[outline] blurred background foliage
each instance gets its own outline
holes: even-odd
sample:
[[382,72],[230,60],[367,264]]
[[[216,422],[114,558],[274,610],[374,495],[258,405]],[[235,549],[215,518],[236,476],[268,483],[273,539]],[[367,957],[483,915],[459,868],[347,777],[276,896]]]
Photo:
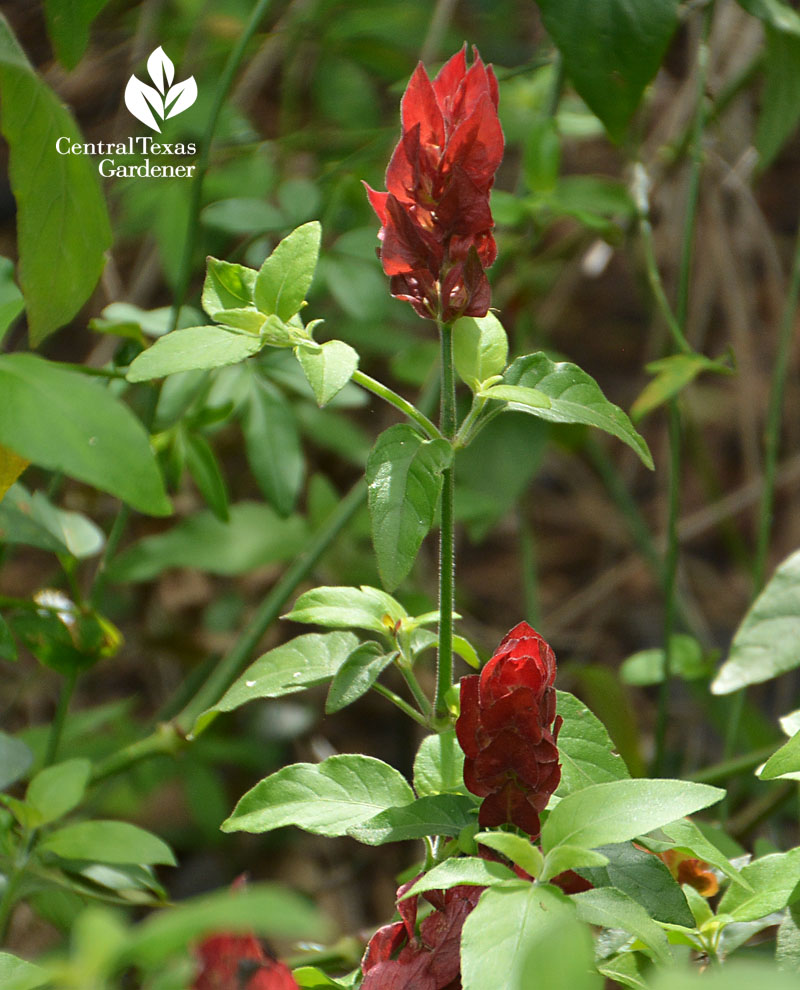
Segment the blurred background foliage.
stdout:
[[[181,325],[200,323],[199,294],[207,254],[257,267],[285,233],[312,217],[323,223],[323,252],[310,297],[309,316],[326,320],[319,337],[335,336],[359,349],[363,370],[374,371],[430,413],[438,401],[437,347],[429,326],[391,296],[375,254],[377,225],[360,180],[378,188],[399,131],[398,99],[419,58],[433,71],[466,41],[496,66],[507,149],[493,199],[500,257],[492,269],[493,298],[517,354],[543,348],[591,372],[610,399],[629,410],[649,380],[643,365],[663,355],[666,334],[649,301],[635,227],[628,158],[565,81],[532,0],[402,0],[294,0],[272,4],[250,44],[216,129],[191,256],[192,274]],[[81,681],[65,730],[64,751],[101,759],[179,709],[192,687],[233,644],[261,601],[359,475],[372,442],[393,416],[352,385],[321,410],[288,353],[274,351],[238,367],[168,378],[152,411],[147,387],[129,399],[151,422],[177,514],[169,520],[135,517],[106,576],[103,611],[122,632],[125,644]],[[750,599],[756,509],[762,470],[761,434],[798,204],[796,114],[766,120],[764,27],[733,0],[721,0],[711,26],[707,97],[709,107],[688,328],[691,344],[710,356],[732,355],[733,376],[704,375],[683,392],[685,463],[682,484],[679,681],[669,736],[670,773],[687,774],[720,758],[725,699],[710,698],[706,685]],[[484,655],[523,616],[540,629],[560,657],[560,685],[579,694],[602,719],[635,774],[651,757],[662,621],[659,571],[666,511],[666,417],[655,407],[638,422],[657,460],[653,474],[622,444],[516,414],[495,419],[460,459],[457,498],[460,627]],[[217,828],[243,790],[285,762],[361,750],[407,770],[418,742],[413,730],[371,695],[342,715],[323,717],[321,694],[301,698],[258,703],[225,717],[177,757],[158,756],[103,784],[93,799],[95,813],[139,822],[165,836],[179,852],[180,867],[166,881],[175,896],[226,884],[239,873],[286,879],[330,910],[344,931],[356,931],[391,914],[396,879],[410,852],[394,846],[380,851],[308,835],[223,836]],[[245,0],[100,1],[85,51],[53,49],[59,7],[21,0],[3,0],[2,10],[35,68],[75,115],[86,141],[117,141],[142,131],[123,106],[124,85],[159,44],[173,58],[179,80],[194,74],[200,93],[194,106],[164,125],[164,140],[200,143],[225,62],[255,5]],[[146,337],[164,333],[179,280],[192,191],[186,179],[107,179],[113,243],[100,284],[81,313],[42,348],[48,357],[95,366],[128,364]],[[685,205],[700,18],[690,2],[634,128],[650,175],[657,255],[669,290],[674,286]],[[35,664],[36,640],[17,634],[30,648],[4,667],[3,724],[42,754],[56,691],[56,676]],[[797,355],[787,392],[771,564],[800,544]],[[92,577],[96,548],[61,569],[37,543],[5,547],[0,593],[22,597]],[[316,567],[315,584],[379,584],[363,509]],[[753,749],[776,741],[775,716],[793,708],[794,675],[755,692],[744,716],[742,739]],[[35,904],[40,918],[17,916],[14,943],[28,953],[69,926],[74,906],[67,893]],[[745,777],[732,797],[732,833],[746,841],[771,807],[766,784]],[[118,503],[86,486],[67,481],[50,489],[59,506],[87,515],[108,534]],[[397,595],[415,613],[436,607],[435,552],[431,540]],[[0,150],[0,254],[15,259],[14,201],[5,174],[6,148]],[[253,656],[303,630],[288,623],[273,623]],[[4,340],[5,351],[25,348],[24,320]],[[47,486],[45,473],[31,468],[22,479],[28,489]],[[778,816],[766,836],[776,841],[786,823]]]

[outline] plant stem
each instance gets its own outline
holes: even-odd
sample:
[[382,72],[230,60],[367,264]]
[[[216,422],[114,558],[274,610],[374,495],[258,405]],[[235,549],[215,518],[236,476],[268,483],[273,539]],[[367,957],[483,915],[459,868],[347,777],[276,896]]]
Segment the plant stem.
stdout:
[[419,712],[393,691],[376,681],[372,686],[375,691],[391,702],[408,716],[421,725],[427,728],[429,727],[428,720]]
[[74,669],[63,677],[59,698],[53,720],[50,727],[44,759],[44,767],[49,766],[55,762],[69,707],[78,677],[78,671]]
[[201,204],[204,178],[209,165],[210,152],[219,116],[245,52],[246,47],[255,33],[270,4],[270,0],[258,0],[243,31],[229,56],[215,89],[214,98],[203,135],[200,141],[199,153],[190,191],[189,214],[186,233],[183,243],[170,322],[170,330],[176,329],[181,308],[186,298],[191,275],[192,255],[195,244]]
[[720,783],[732,777],[751,772],[770,757],[782,743],[777,742],[773,744],[733,758],[724,760],[716,764],[689,774],[688,779],[694,782],[713,784]]
[[[443,472],[441,505],[440,557],[439,562],[439,637],[435,712],[438,717],[447,718],[446,697],[452,685],[453,656],[452,651],[454,597],[454,469],[452,465]],[[440,429],[445,438],[452,442],[456,432],[455,387],[451,326],[437,321],[441,339],[441,400]]]
[[263,602],[230,651],[214,669],[206,681],[178,716],[176,722],[181,731],[189,733],[200,713],[214,705],[248,663],[259,641],[268,627],[278,616],[295,589],[308,575],[334,540],[364,503],[365,485],[360,479],[353,487],[310,541],[304,553],[299,554]]
[[409,402],[391,389],[357,369],[353,374],[352,379],[355,383],[379,397],[397,409],[420,426],[431,439],[442,439],[442,434],[432,421]]
[[455,440],[454,448],[457,450],[468,446],[473,438],[473,431],[488,400],[485,398],[477,395],[473,397],[472,405],[469,412],[462,422]]
[[396,664],[414,698],[421,712],[422,712],[428,717],[433,709],[429,700],[416,677],[410,664],[406,659],[400,656]]

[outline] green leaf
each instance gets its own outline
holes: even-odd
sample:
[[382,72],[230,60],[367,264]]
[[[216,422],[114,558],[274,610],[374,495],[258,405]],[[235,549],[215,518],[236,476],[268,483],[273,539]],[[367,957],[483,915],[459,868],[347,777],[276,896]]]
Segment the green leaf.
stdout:
[[236,332],[216,326],[198,326],[175,330],[156,340],[151,347],[141,353],[131,364],[126,377],[131,382],[144,381],[191,370],[214,368],[241,362],[261,350],[263,343],[259,336],[243,332]]
[[0,985],[5,990],[34,990],[51,982],[49,973],[44,969],[36,965],[4,951],[0,951]]
[[596,382],[576,365],[566,362],[553,362],[542,352],[517,358],[504,375],[507,384],[526,387],[543,392],[552,401],[549,409],[519,406],[520,411],[525,411],[551,422],[562,423],[579,423],[595,427],[615,436],[633,449],[648,468],[653,468],[652,457],[644,440],[636,431],[625,413],[605,397]]
[[33,763],[33,752],[24,742],[0,731],[0,790],[4,790],[25,775]]
[[778,969],[795,973],[800,973],[800,917],[797,907],[792,907],[789,911],[779,927],[776,939],[775,961]]
[[562,774],[557,794],[563,796],[593,784],[629,778],[629,774],[624,761],[616,752],[614,745],[605,728],[588,707],[568,692],[557,691],[557,709],[564,721],[559,733],[558,742]]
[[202,308],[211,319],[216,319],[218,314],[222,311],[253,306],[256,272],[250,268],[209,257],[207,261],[207,271],[202,292]]
[[800,898],[800,846],[787,852],[767,855],[741,868],[741,876],[751,886],[752,892],[739,885],[731,884],[721,899],[718,909],[720,913],[731,914],[736,922],[753,921],[780,910]]
[[410,426],[398,424],[383,432],[378,438],[368,458],[366,472],[373,544],[382,583],[392,591],[410,572],[422,542],[433,523],[442,485],[442,472],[452,461],[452,449],[445,440],[424,440]]
[[462,829],[475,822],[476,803],[473,797],[464,795],[440,794],[425,797],[388,808],[367,820],[351,826],[347,831],[348,835],[367,845],[380,845],[389,842],[412,840],[434,835],[457,836]]
[[93,820],[65,826],[49,834],[39,845],[39,850],[53,853],[65,859],[75,859],[93,862],[148,865],[155,864],[176,865],[176,860],[169,846],[154,834],[128,822]]
[[733,959],[720,968],[710,967],[702,971],[685,967],[671,967],[659,973],[647,984],[650,990],[751,990],[755,987],[763,987],[769,990],[797,990],[797,975],[777,971],[774,961],[770,959],[759,961]]
[[562,55],[565,70],[579,94],[603,123],[613,140],[620,142],[624,138],[628,122],[638,106],[645,88],[655,75],[677,25],[678,0],[594,0],[590,5],[580,0],[538,0],[544,26]]
[[628,987],[632,990],[649,990],[650,984],[646,982],[641,972],[639,962],[642,957],[635,952],[624,951],[617,955],[597,961],[597,969],[602,975],[624,987]]
[[[686,680],[693,680],[709,676],[711,672],[710,661],[699,642],[692,636],[684,634],[676,634],[671,637],[670,662],[671,676],[676,676]],[[663,648],[654,648],[637,652],[625,660],[619,670],[619,677],[626,684],[637,686],[651,686],[662,682],[664,676],[665,652]]]
[[606,887],[574,894],[572,899],[577,908],[577,915],[579,919],[590,924],[615,929],[621,928],[633,935],[647,946],[656,962],[664,964],[670,961],[671,953],[665,933],[650,917],[647,910],[623,892],[612,887]]
[[[574,919],[574,908],[567,897],[551,886],[537,885],[522,881],[509,881],[507,885],[493,886],[483,893],[478,903],[464,923],[461,943],[462,983],[464,990],[483,990],[498,986],[498,976],[502,973],[503,987],[512,990],[538,985],[538,975],[534,984],[523,982],[523,974],[529,953],[537,942],[537,937],[546,932],[548,936]],[[552,986],[564,986],[556,981]]]
[[566,845],[558,845],[545,856],[541,877],[542,881],[547,881],[568,870],[575,870],[588,867],[602,867],[608,863],[608,859],[604,854],[578,846]]
[[318,221],[312,221],[297,228],[280,242],[263,264],[256,277],[254,296],[256,308],[266,315],[276,314],[282,321],[287,321],[300,310],[312,281],[318,258],[321,238],[321,227]]
[[515,411],[527,411],[531,409],[548,409],[552,406],[549,397],[539,390],[525,386],[497,384],[481,391],[480,395],[485,398],[503,401],[509,403],[509,408]]
[[90,519],[78,512],[60,509],[53,505],[42,492],[29,493],[20,483],[12,486],[0,503],[0,530],[2,541],[9,543],[21,543],[57,553],[82,558],[90,557],[100,551],[104,543],[104,534]]
[[203,499],[217,518],[224,522],[229,521],[229,506],[227,490],[219,465],[211,447],[203,435],[193,431],[185,433],[186,451],[186,465]]
[[351,983],[344,984],[329,977],[321,970],[316,967],[310,966],[302,966],[292,971],[292,975],[298,987],[302,990],[330,990],[331,987],[335,990],[343,990],[344,986],[351,987]]
[[528,955],[523,969],[522,978],[515,990],[527,990],[534,987],[551,988],[562,987],[571,990],[601,990],[604,984],[596,968],[594,940],[590,928],[573,917],[561,918],[538,929],[528,943]]
[[144,538],[114,559],[108,569],[109,579],[117,582],[147,581],[169,568],[188,567],[223,575],[240,574],[269,563],[292,559],[304,545],[307,534],[305,523],[298,515],[283,520],[268,506],[254,502],[240,502],[230,506],[230,520],[226,525],[207,510],[186,518],[165,533]]
[[40,817],[40,824],[46,824],[62,817],[80,804],[90,777],[91,765],[89,760],[81,758],[74,758],[45,768],[35,775],[29,784],[26,794],[26,802],[34,808]]
[[646,370],[656,376],[643,390],[631,407],[631,416],[635,422],[676,396],[689,384],[704,371],[712,371],[723,374],[731,374],[733,369],[719,361],[715,361],[700,354],[677,354],[651,362],[646,366]]
[[0,615],[0,660],[11,662],[16,661],[18,653],[16,643],[9,627],[5,620]]
[[529,839],[509,832],[498,831],[494,832],[479,832],[474,837],[474,841],[502,854],[531,876],[537,879],[541,876],[544,860],[540,851]]
[[0,98],[3,104],[2,132],[9,146],[9,177],[16,202],[20,285],[25,296],[30,341],[34,347],[74,317],[94,289],[105,264],[105,252],[111,243],[111,229],[94,160],[86,155],[59,154],[55,144],[63,136],[69,145],[82,142],[82,137],[66,108],[33,70],[6,21],[0,15]]
[[14,264],[10,259],[0,256],[0,344],[8,329],[24,309],[24,299],[14,280]]
[[278,210],[263,199],[257,198],[233,197],[212,202],[201,211],[201,220],[204,226],[236,235],[244,235],[279,230],[287,226],[286,220]]
[[212,712],[229,712],[252,700],[282,697],[324,683],[331,678],[358,646],[358,638],[350,632],[338,631],[325,634],[312,633],[300,636],[267,652],[250,665],[230,687],[216,704],[200,716],[195,732],[204,721],[204,716]]
[[172,955],[185,952],[187,946],[209,934],[222,931],[294,940],[300,938],[324,939],[330,935],[330,927],[315,909],[300,895],[273,885],[251,885],[240,891],[223,891],[178,903],[151,915],[128,934],[121,946],[118,965],[154,966]]
[[762,97],[755,142],[759,155],[759,169],[764,170],[773,161],[795,129],[800,118],[800,36],[773,29],[767,25],[765,29],[766,47],[764,58],[765,85]]
[[367,693],[383,671],[398,656],[397,652],[386,653],[384,648],[379,643],[367,642],[355,649],[335,674],[331,683],[325,705],[326,714],[332,714],[351,704]]
[[490,886],[502,881],[513,880],[517,877],[510,868],[502,864],[475,857],[463,857],[461,858],[449,858],[435,866],[426,873],[402,896],[401,901],[429,890],[445,890],[462,884],[473,886]]
[[251,385],[242,421],[248,463],[261,491],[280,514],[286,517],[295,506],[305,474],[305,463],[296,421],[290,405],[280,394],[268,389],[254,375]]
[[605,866],[578,867],[578,873],[596,888],[612,887],[623,892],[642,906],[654,920],[694,928],[694,921],[681,888],[665,864],[656,856],[637,848],[631,842],[604,846],[597,849],[608,859]]
[[771,679],[800,665],[800,551],[796,551],[781,563],[764,589],[748,611],[734,636],[728,657],[710,686],[713,694],[727,694],[749,685]]
[[378,589],[366,585],[359,588],[349,587],[319,587],[303,594],[297,599],[292,610],[281,618],[300,623],[339,628],[360,628],[386,635],[392,631],[396,623],[408,617],[407,612],[393,597]]
[[58,59],[67,69],[74,69],[85,52],[89,39],[89,30],[94,19],[107,4],[109,0],[45,0],[45,15],[48,32]]
[[171,509],[145,429],[129,408],[106,388],[80,374],[31,354],[15,353],[0,355],[0,443],[41,467],[61,472],[117,496],[139,511],[153,515],[168,515]]
[[464,755],[457,741],[454,730],[450,729],[444,732],[428,735],[421,743],[414,762],[413,780],[416,792],[421,797],[444,793],[467,793],[463,780]]
[[295,349],[296,356],[314,392],[318,405],[323,408],[345,386],[357,369],[359,361],[359,355],[352,347],[340,340],[330,340],[316,347],[300,345]]
[[462,317],[454,322],[453,329],[453,352],[455,367],[459,376],[473,391],[477,391],[481,383],[494,376],[501,374],[506,366],[508,354],[508,341],[506,333],[499,319],[489,311],[483,318]]
[[800,37],[800,14],[796,11],[783,0],[738,0],[740,6],[753,16],[761,20],[772,28],[778,31]]
[[334,755],[319,764],[300,763],[285,767],[263,780],[242,797],[231,815],[221,826],[223,831],[265,832],[288,825],[295,825],[309,832],[329,836],[340,836],[388,808],[408,804],[414,800],[413,792],[401,773],[379,760],[358,754]]
[[594,848],[611,843],[623,842],[720,801],[725,793],[722,789],[687,781],[660,779],[631,779],[595,784],[573,793],[562,799],[551,811],[542,831],[542,846],[545,853],[558,845],[567,844]]
[[771,756],[758,774],[761,779],[769,780],[800,771],[800,732],[797,732],[788,742],[782,746]]
[[[662,827],[662,832],[671,839],[671,846],[689,855],[707,862],[718,869],[735,883],[743,887],[747,890],[751,889],[748,882],[742,874],[716,845],[707,838],[695,823],[687,819],[681,819]],[[661,847],[657,851],[664,851]]]

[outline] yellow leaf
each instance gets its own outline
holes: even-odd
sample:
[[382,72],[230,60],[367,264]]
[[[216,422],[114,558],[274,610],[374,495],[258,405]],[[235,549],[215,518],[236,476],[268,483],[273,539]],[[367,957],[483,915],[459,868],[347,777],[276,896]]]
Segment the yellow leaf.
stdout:
[[0,445],[0,501],[3,498],[8,490],[20,476],[30,462],[22,458],[10,449]]

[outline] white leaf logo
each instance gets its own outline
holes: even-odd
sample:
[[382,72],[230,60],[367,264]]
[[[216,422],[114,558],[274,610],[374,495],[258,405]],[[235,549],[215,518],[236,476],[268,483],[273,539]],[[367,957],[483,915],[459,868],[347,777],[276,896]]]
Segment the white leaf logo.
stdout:
[[124,96],[125,104],[133,116],[152,129],[160,133],[161,129],[159,121],[175,116],[187,109],[196,101],[198,93],[195,80],[193,76],[172,86],[175,73],[174,65],[160,45],[150,55],[147,62],[147,68],[154,87],[142,82],[135,75],[131,76],[127,84]]

